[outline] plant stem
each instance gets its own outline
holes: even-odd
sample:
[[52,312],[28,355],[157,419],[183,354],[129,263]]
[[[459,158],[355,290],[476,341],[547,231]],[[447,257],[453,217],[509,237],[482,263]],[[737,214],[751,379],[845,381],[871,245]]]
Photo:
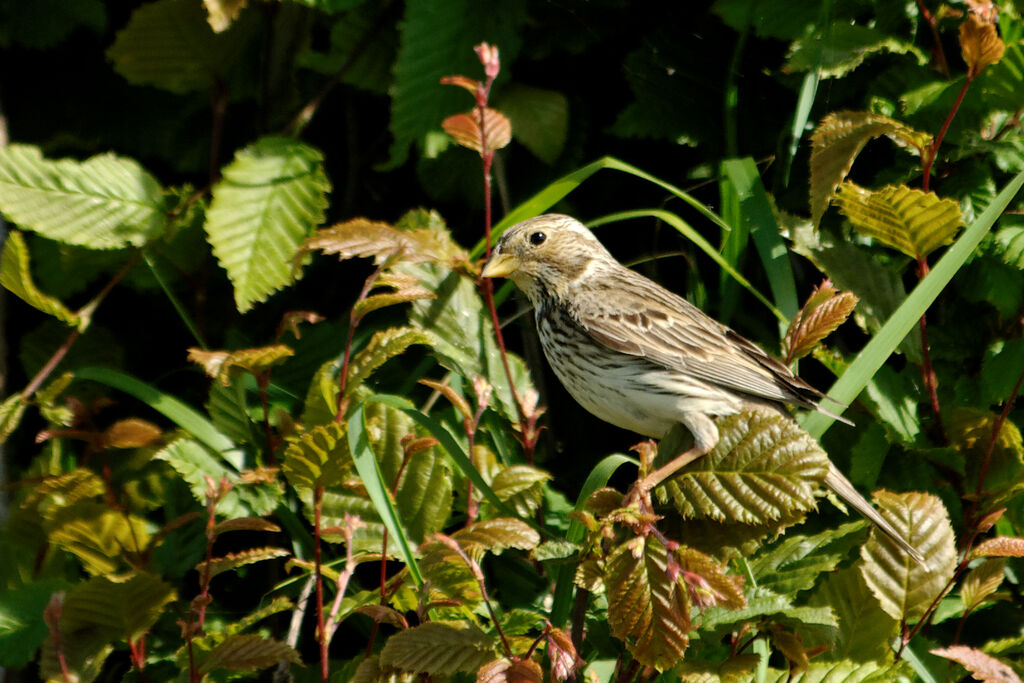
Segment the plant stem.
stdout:
[[950,125],[958,110],[973,79],[969,74],[965,79],[964,83],[958,95],[937,136],[930,147],[926,150],[927,156],[923,161],[923,171],[922,188],[925,192],[929,192],[931,171],[940,145],[947,132]]
[[[937,380],[930,357],[930,346],[928,341],[926,315],[922,315],[919,321],[922,349],[922,375],[925,386],[928,393],[932,411],[936,421],[936,429],[943,443],[946,442],[945,430],[940,410],[940,406],[937,391]],[[929,266],[924,257],[918,257],[918,276],[920,282],[929,273]]]
[[1021,372],[1000,414],[994,422],[978,478],[974,507],[976,509],[982,493],[984,481],[987,475],[996,442],[1002,427],[1006,420],[1024,381],[1024,371]]
[[949,69],[938,31],[937,24],[937,20],[924,4],[923,0],[916,0],[920,12],[922,16],[928,24],[932,35],[934,45],[933,52],[935,56],[938,68],[945,78],[950,79],[950,74]]
[[328,649],[328,641],[326,636],[324,614],[322,563],[321,533],[321,520],[324,486],[316,486],[314,493],[314,559],[315,563],[317,636],[320,655],[320,671],[322,683],[327,683],[329,672]]
[[347,406],[345,394],[348,372],[355,329],[361,320],[361,316],[356,314],[356,304],[366,299],[374,284],[387,264],[387,262],[379,267],[367,278],[357,299],[350,312],[348,329],[342,365],[339,374],[339,389],[337,411],[335,417],[335,422],[340,424],[344,418]]

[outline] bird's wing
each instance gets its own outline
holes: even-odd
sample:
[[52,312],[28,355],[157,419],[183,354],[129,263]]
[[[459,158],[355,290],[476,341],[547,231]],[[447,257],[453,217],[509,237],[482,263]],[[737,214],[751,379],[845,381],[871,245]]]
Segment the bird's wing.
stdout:
[[797,404],[806,407],[816,407],[822,394],[796,376],[784,365],[751,342],[708,316],[687,301],[634,271],[623,268],[615,273],[616,282],[607,296],[576,298],[587,302],[574,310],[574,316],[583,329],[596,341],[619,352],[646,358],[655,363],[722,387],[760,398]]

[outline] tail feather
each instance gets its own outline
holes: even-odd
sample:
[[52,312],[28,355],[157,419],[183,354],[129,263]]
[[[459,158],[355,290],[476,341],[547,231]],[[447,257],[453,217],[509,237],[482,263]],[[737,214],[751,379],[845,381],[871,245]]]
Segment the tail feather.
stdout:
[[854,508],[890,538],[905,552],[923,567],[928,568],[924,556],[905,539],[854,487],[850,481],[830,463],[825,482],[830,488],[846,502]]

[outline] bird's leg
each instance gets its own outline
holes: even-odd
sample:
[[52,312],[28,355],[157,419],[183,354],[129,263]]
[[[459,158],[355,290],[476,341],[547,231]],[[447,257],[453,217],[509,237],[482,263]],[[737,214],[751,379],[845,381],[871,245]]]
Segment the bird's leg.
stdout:
[[647,474],[633,485],[624,500],[623,506],[627,507],[635,503],[640,503],[642,509],[653,509],[650,497],[651,491],[688,464],[705,455],[707,451],[696,446],[680,454],[670,461],[656,470]]

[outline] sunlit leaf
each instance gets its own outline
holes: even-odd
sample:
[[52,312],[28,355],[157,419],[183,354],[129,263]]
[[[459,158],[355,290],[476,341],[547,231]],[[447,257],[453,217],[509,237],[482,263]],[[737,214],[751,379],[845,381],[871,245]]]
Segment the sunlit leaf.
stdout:
[[14,393],[3,401],[0,405],[0,444],[4,443],[10,435],[18,426],[24,414],[26,406],[23,396],[19,393]]
[[[128,24],[117,35],[107,54],[118,73],[132,84],[154,86],[179,94],[209,89],[217,79],[223,79],[240,54],[248,36],[245,27],[237,25],[219,34],[214,32],[200,3],[187,0],[159,0],[141,6],[134,11]],[[221,5],[238,0],[205,0]]]
[[272,367],[283,362],[294,355],[294,351],[286,345],[277,344],[271,346],[230,351],[209,351],[192,347],[188,351],[188,359],[200,365],[208,376],[218,380],[223,386],[230,386],[233,370],[244,371],[257,376]]
[[514,465],[505,468],[492,479],[491,486],[497,496],[506,503],[520,516],[528,517],[538,509],[543,500],[544,483],[552,478],[550,474],[532,466],[524,465]]
[[805,511],[815,508],[815,492],[823,481],[828,465],[827,457],[818,444],[792,421],[772,411],[757,409],[722,418],[717,423],[721,439],[711,452],[688,465],[664,485],[678,510],[686,517],[707,517],[720,521],[760,524],[795,511]]
[[236,671],[249,671],[267,668],[282,662],[301,664],[301,659],[296,651],[285,643],[255,634],[236,634],[228,637],[210,652],[197,668],[204,674],[219,669],[226,669]]
[[102,503],[94,501],[80,501],[74,505],[58,509],[50,522],[49,540],[54,545],[76,556],[91,575],[111,574],[123,566],[125,553],[141,553],[148,543],[150,537],[145,520],[135,515],[115,510]]
[[903,185],[886,187],[872,192],[847,181],[840,188],[837,200],[840,209],[858,232],[874,238],[914,258],[924,258],[940,246],[951,243],[963,222],[959,207],[955,201],[948,199],[941,199],[933,193],[926,193]]
[[409,302],[417,300],[434,298],[436,294],[420,287],[411,287],[397,291],[374,294],[356,303],[353,307],[353,315],[357,318],[361,318],[368,313],[385,307]]
[[961,598],[964,608],[968,610],[974,610],[992,597],[994,593],[998,590],[1004,579],[1007,558],[988,558],[980,565],[969,572],[964,578],[961,588]]
[[212,189],[212,200],[206,216],[205,228],[214,253],[234,286],[236,307],[243,312],[294,280],[297,274],[293,260],[304,240],[323,219],[330,185],[324,170],[322,153],[312,147],[287,138],[266,137],[235,153],[234,161],[223,168],[223,177]]
[[340,259],[372,257],[377,266],[391,259],[416,263],[447,260],[460,252],[459,247],[453,243],[447,233],[428,229],[402,230],[382,221],[374,221],[364,218],[356,218],[318,231],[304,242],[302,251],[318,250],[325,254],[337,254]]
[[203,0],[203,4],[208,13],[207,21],[216,34],[225,31],[239,15],[244,8],[246,7],[248,0]]
[[2,255],[0,255],[0,285],[8,290],[36,309],[53,316],[73,327],[78,326],[81,322],[79,317],[68,309],[61,301],[40,291],[32,279],[29,252],[23,236],[19,231],[11,231],[4,242]]
[[83,162],[66,159],[54,161],[44,158],[38,148],[25,145],[10,145],[0,148],[0,213],[24,229],[36,232],[50,239],[93,249],[110,249],[128,246],[140,246],[161,234],[168,224],[167,207],[161,185],[134,160],[110,154],[95,156]]
[[751,574],[755,577],[758,585],[781,595],[791,595],[811,588],[818,582],[821,574],[833,571],[844,558],[851,545],[847,537],[863,528],[862,522],[850,522],[834,530],[829,530],[813,535],[788,535],[777,545],[760,553],[749,561]]
[[343,424],[331,422],[326,424],[317,425],[292,441],[285,450],[282,469],[290,484],[299,489],[311,490],[317,487],[334,486],[355,475]]
[[522,550],[531,550],[539,544],[540,538],[538,532],[521,520],[509,518],[497,518],[477,522],[456,532],[452,536],[468,554],[479,558],[485,552],[499,553],[508,548],[516,548]]
[[829,281],[825,281],[814,290],[798,313],[791,321],[783,342],[787,363],[799,359],[811,352],[815,345],[841,325],[851,314],[858,301],[857,296],[850,292],[839,292]]
[[494,640],[473,625],[456,622],[445,622],[433,621],[396,633],[389,637],[380,653],[380,662],[384,665],[408,671],[433,675],[448,675],[458,672],[475,672],[494,657]]
[[442,123],[442,128],[460,145],[478,152],[482,152],[484,143],[488,152],[493,152],[508,145],[511,139],[511,125],[507,117],[499,111],[489,108],[484,108],[483,133],[482,135],[478,112],[474,110],[468,113],[455,114],[445,119]]
[[128,418],[114,423],[103,432],[101,444],[106,448],[140,448],[151,444],[162,437],[162,430],[156,425],[148,421],[137,418]]
[[1024,557],[1024,538],[1010,537],[997,537],[984,540],[973,549],[972,553],[972,557]]
[[685,585],[669,574],[669,553],[660,542],[649,536],[634,538],[617,546],[606,560],[605,584],[608,588],[608,622],[613,634],[623,642],[638,661],[661,671],[668,669],[683,657],[689,643],[690,619],[690,602]]
[[812,135],[810,204],[813,225],[817,226],[830,201],[849,172],[854,160],[869,140],[884,135],[888,136],[898,144],[919,150],[931,143],[931,137],[927,134],[916,131],[896,120],[867,112],[841,111],[830,114],[823,119]]
[[369,377],[372,373],[389,360],[401,354],[414,344],[432,346],[435,338],[427,332],[409,327],[398,327],[377,331],[364,348],[354,355],[349,365],[345,396],[351,396]]
[[919,63],[924,64],[927,58],[912,42],[889,35],[878,29],[847,22],[825,22],[822,29],[809,36],[802,37],[793,42],[782,70],[790,72],[798,72],[817,69],[822,77],[835,78],[844,76],[858,67],[869,56],[882,52],[914,55]]
[[968,78],[972,79],[976,77],[989,66],[1000,61],[1004,53],[1005,46],[998,34],[994,20],[987,20],[974,12],[969,12],[967,18],[961,24],[959,30],[959,41],[964,62],[968,65]]
[[[288,551],[282,548],[270,547],[264,547],[245,550],[228,554],[222,557],[211,558],[209,566],[209,578],[215,577],[220,574],[246,565],[290,555]],[[205,560],[196,565],[196,569],[201,576],[207,573]]]
[[933,654],[954,661],[960,664],[972,674],[973,679],[990,683],[1020,683],[1021,679],[1011,666],[977,649],[960,645],[955,645],[944,648],[940,648],[929,650]]
[[922,567],[905,553],[886,535],[873,531],[868,541],[861,549],[862,575],[871,591],[878,599],[883,610],[895,619],[913,622],[920,618],[931,603],[945,587],[955,568],[956,562],[955,540],[947,511],[939,498],[933,495],[913,492],[900,494],[882,490],[875,493],[874,500],[880,511],[899,533],[926,558],[928,567]]

